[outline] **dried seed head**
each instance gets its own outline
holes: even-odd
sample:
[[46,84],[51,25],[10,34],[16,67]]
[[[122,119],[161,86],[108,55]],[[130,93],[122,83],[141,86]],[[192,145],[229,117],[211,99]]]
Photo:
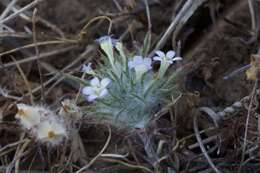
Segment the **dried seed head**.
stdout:
[[40,123],[40,113],[39,113],[41,109],[37,107],[34,107],[23,104],[18,104],[17,107],[18,107],[18,111],[15,117],[20,120],[20,122],[23,126],[23,127],[27,129],[31,129],[32,128]]
[[54,120],[50,121],[45,121],[40,124],[39,125],[36,132],[36,136],[38,140],[44,142],[48,142],[52,144],[53,145],[55,145],[59,143],[63,140],[64,137],[67,137],[67,133],[65,128],[63,124],[62,123],[58,123],[57,120],[52,119]]
[[18,107],[18,111],[16,115],[16,118],[20,120],[21,125],[33,136],[39,141],[42,142],[47,142],[52,144],[55,145],[61,142],[64,138],[65,137],[67,137],[67,130],[64,124],[64,122],[55,115],[55,113],[44,107],[40,106],[33,106],[22,104],[18,104],[17,107]]

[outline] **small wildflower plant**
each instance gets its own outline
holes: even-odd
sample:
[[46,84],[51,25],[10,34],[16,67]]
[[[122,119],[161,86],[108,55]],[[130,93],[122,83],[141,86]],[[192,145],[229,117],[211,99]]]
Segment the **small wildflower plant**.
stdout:
[[84,66],[84,68],[91,76],[90,80],[81,82],[85,85],[82,90],[82,94],[90,104],[87,108],[85,114],[92,116],[98,116],[106,119],[120,127],[135,128],[144,128],[156,112],[162,107],[170,103],[174,97],[178,95],[179,91],[177,85],[176,80],[178,76],[178,70],[168,75],[166,73],[172,63],[182,59],[179,57],[175,57],[175,51],[170,51],[165,54],[161,51],[156,52],[157,56],[153,58],[154,61],[160,61],[160,67],[158,72],[152,71],[153,62],[151,58],[144,57],[144,55],[138,54],[140,55],[130,56],[125,53],[122,43],[115,40],[108,36],[99,39],[100,46],[105,55],[102,59],[104,63],[98,64],[95,70],[88,68],[91,66]]

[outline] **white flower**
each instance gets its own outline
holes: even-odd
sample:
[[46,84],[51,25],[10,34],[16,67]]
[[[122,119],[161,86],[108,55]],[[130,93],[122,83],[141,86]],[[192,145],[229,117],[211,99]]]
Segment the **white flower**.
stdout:
[[120,41],[117,39],[111,38],[110,36],[106,35],[107,36],[103,36],[97,39],[96,41],[100,44],[101,44],[109,40],[111,40],[112,46],[114,46]]
[[93,78],[90,82],[90,85],[92,86],[84,87],[82,91],[84,95],[86,95],[89,102],[93,101],[98,98],[101,98],[107,95],[108,93],[108,91],[106,87],[108,86],[111,81],[109,78],[105,78],[100,81],[97,77]]
[[67,133],[65,128],[62,123],[58,123],[57,120],[53,119],[52,121],[48,120],[45,121],[40,123],[36,131],[35,131],[37,139],[43,142],[49,142],[54,145],[59,143],[60,142],[61,142],[64,137],[67,137]]
[[81,71],[88,74],[93,74],[94,70],[93,72],[92,66],[91,68],[92,63],[88,63],[87,65],[84,64]]
[[114,65],[114,61],[113,46],[113,42],[112,38],[108,36],[105,36],[98,39],[98,40],[100,44],[101,49],[105,52],[110,62],[111,65],[115,70]]
[[141,56],[134,56],[133,60],[128,62],[128,66],[130,69],[134,68],[136,73],[137,77],[138,78],[140,79],[144,73],[151,69],[152,68],[151,64],[152,62],[150,58],[144,58]]
[[23,104],[17,104],[18,110],[18,111],[15,117],[20,120],[20,123],[28,130],[32,128],[40,123],[41,119],[40,113],[44,112],[44,109],[37,107],[30,106]]
[[157,56],[156,56],[152,59],[156,61],[161,61],[161,63],[164,63],[171,64],[175,61],[178,61],[183,59],[180,57],[175,57],[175,53],[176,55],[175,51],[171,50],[166,53],[166,54],[163,52],[159,50],[160,51],[156,51]]

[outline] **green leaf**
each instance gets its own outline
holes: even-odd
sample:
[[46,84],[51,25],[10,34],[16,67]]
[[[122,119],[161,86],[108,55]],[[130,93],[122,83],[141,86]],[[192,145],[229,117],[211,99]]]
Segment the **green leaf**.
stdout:
[[149,30],[146,34],[143,44],[143,47],[141,49],[142,56],[145,57],[147,56],[150,49],[151,43],[151,33]]
[[85,86],[87,86],[91,84],[87,81],[78,77],[74,76],[73,75],[64,73],[63,76],[64,74],[65,79],[68,79],[79,83]]
[[139,100],[144,104],[146,105],[146,101],[141,97],[134,93],[132,93],[129,95],[137,99],[138,100]]

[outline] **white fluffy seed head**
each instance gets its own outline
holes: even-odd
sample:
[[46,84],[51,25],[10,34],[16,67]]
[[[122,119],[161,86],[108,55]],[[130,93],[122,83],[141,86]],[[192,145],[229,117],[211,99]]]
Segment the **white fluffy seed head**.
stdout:
[[28,130],[32,128],[40,123],[41,115],[40,117],[40,112],[44,111],[42,109],[38,107],[34,107],[23,104],[17,104],[18,110],[18,111],[15,117],[20,120],[21,125],[26,129],[28,129]]
[[45,121],[39,124],[36,132],[36,137],[39,141],[43,142],[47,142],[53,145],[56,145],[60,143],[65,138],[63,137],[67,137],[67,134],[66,129],[63,124],[59,123],[58,122],[54,120],[55,121]]
[[65,136],[66,138],[67,136],[67,130],[64,124],[64,121],[60,120],[55,113],[48,109],[44,107],[40,106],[32,106],[24,104],[18,104],[17,107],[18,107],[18,111],[16,115],[16,117],[20,122],[23,127],[33,136],[40,142],[47,142],[53,145],[59,144]]

